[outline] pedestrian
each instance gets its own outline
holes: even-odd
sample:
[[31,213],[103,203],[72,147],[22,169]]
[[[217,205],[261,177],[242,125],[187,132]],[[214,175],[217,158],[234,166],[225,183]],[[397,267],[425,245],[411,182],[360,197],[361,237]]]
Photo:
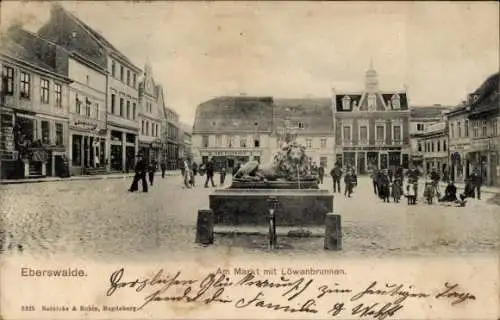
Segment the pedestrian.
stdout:
[[134,192],[138,190],[138,186],[139,180],[142,182],[142,186],[143,192],[148,192],[148,185],[146,179],[146,174],[147,168],[146,163],[141,154],[140,153],[137,157],[137,161],[135,167],[135,173],[133,181],[129,189],[130,192]]
[[198,166],[196,162],[194,161],[192,161],[191,164],[190,173],[191,171],[191,180],[190,180],[192,188],[193,187],[195,187],[195,182],[196,178],[195,178],[198,172]]
[[346,197],[346,195],[350,198],[353,191],[354,182],[354,178],[352,170],[348,170],[345,176],[344,175],[345,190],[344,194]]
[[164,160],[163,160],[160,165],[162,174],[162,178],[165,178],[166,166],[166,164]]
[[475,168],[470,178],[470,180],[472,184],[472,193],[475,199],[476,195],[479,201],[481,198],[481,193],[480,191],[482,183],[482,177],[480,172],[479,169]]
[[156,163],[153,159],[150,163],[148,170],[149,178],[150,185],[153,186],[154,176],[156,169]]
[[224,167],[221,168],[220,177],[220,186],[223,186],[225,181],[226,173],[226,168]]
[[99,168],[100,167],[100,163],[98,155],[96,155],[95,154],[94,159],[95,168]]
[[212,159],[209,159],[205,167],[206,173],[206,181],[204,187],[207,188],[208,188],[208,184],[210,180],[212,187],[215,187],[214,180],[213,182],[214,170],[214,165]]
[[379,173],[378,186],[378,193],[380,198],[385,202],[390,202],[390,181],[389,174],[387,169],[384,169],[380,175]]
[[373,167],[371,172],[370,177],[372,180],[373,189],[376,196],[377,194],[378,196],[378,183],[377,183],[379,172],[377,168],[375,167]]
[[181,169],[184,186],[186,188],[190,189],[191,187],[191,170],[190,165],[188,159],[184,159],[182,165],[181,164]]
[[336,192],[341,193],[340,181],[342,176],[342,170],[339,164],[336,164],[334,168],[331,170],[330,174],[332,178],[333,182],[333,190],[334,194]]
[[323,166],[323,164],[322,163],[318,169],[319,181],[320,184],[324,184],[323,183],[324,178],[325,170]]

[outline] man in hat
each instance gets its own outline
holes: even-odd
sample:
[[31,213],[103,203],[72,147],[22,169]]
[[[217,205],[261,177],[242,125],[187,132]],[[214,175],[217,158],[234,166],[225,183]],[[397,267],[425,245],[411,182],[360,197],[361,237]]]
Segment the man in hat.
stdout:
[[148,185],[146,179],[147,166],[145,161],[143,158],[142,154],[138,154],[137,157],[137,161],[135,167],[135,175],[131,186],[129,190],[131,192],[137,191],[138,189],[138,185],[140,179],[142,183],[143,192],[148,192]]

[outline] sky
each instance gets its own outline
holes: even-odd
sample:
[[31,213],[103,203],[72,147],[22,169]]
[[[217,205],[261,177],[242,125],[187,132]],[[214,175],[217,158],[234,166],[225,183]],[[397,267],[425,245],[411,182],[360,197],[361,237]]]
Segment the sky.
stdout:
[[[379,75],[380,89],[387,90],[407,88],[411,106],[421,106],[437,104],[454,106],[461,102],[469,92],[473,91],[490,75],[499,71],[499,15],[498,4],[494,2],[261,2],[119,2],[63,1],[62,5],[107,38],[111,43],[142,69],[148,60],[153,68],[153,76],[165,89],[167,105],[178,112],[182,121],[189,124],[193,123],[197,105],[215,96],[232,95],[268,95],[281,98],[330,97],[333,87],[337,91],[351,91],[362,90],[364,86],[364,74],[372,62]],[[1,28],[5,27],[15,21],[21,21],[25,28],[34,32],[49,19],[50,3],[19,2],[10,1],[1,3]]]

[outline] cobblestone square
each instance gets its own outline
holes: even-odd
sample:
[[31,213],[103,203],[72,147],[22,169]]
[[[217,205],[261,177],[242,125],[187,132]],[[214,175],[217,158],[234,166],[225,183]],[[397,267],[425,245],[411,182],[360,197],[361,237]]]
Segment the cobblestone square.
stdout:
[[[115,260],[132,255],[142,259],[162,259],[166,257],[191,259],[221,253],[265,256],[286,255],[295,256],[334,256],[363,257],[497,254],[499,247],[499,233],[500,211],[498,206],[487,201],[493,194],[485,194],[482,200],[470,199],[465,208],[449,207],[438,204],[429,205],[421,202],[414,206],[408,206],[404,200],[399,203],[384,203],[374,195],[368,178],[361,178],[352,198],[347,198],[342,194],[336,194],[334,201],[335,212],[342,215],[343,247],[342,252],[328,252],[323,250],[323,238],[278,238],[281,250],[268,253],[266,236],[216,236],[214,246],[202,247],[194,244],[197,213],[198,209],[208,208],[208,195],[214,188],[203,188],[200,176],[195,189],[182,189],[181,176],[170,176],[165,179],[158,177],[148,193],[128,193],[130,178],[104,180],[57,182],[0,186],[2,221],[5,233],[2,248],[4,254],[17,254],[41,256],[64,254],[76,255],[81,258]],[[326,179],[323,187],[331,189],[331,180]]]

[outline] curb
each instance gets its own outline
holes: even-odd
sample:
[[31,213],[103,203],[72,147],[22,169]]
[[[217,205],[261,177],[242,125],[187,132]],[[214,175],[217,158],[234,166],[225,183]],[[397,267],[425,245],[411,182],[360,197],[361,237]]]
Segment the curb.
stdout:
[[[121,179],[130,178],[134,176],[134,174],[124,174],[119,176],[113,175],[83,176],[74,176],[66,178],[55,178],[25,179],[14,180],[0,181],[0,185],[18,184],[39,183],[50,182],[73,181],[99,180],[117,179]],[[180,175],[180,173],[166,173],[166,176],[176,176]]]

